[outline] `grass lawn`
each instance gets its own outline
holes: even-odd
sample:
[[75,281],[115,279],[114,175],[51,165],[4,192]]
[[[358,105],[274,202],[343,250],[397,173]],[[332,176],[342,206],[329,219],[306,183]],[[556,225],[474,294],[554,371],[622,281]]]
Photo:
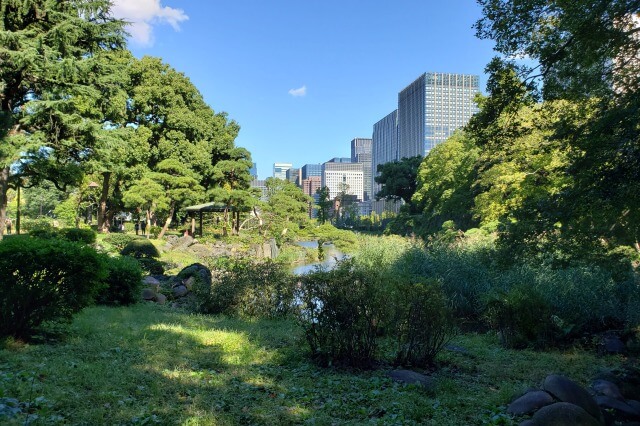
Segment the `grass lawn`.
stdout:
[[[491,335],[463,335],[451,343],[466,349],[466,353],[446,350],[439,358],[440,368],[432,373],[436,384],[435,390],[428,392],[416,386],[395,383],[385,376],[385,368],[364,372],[318,368],[305,358],[306,345],[295,324],[284,321],[248,321],[192,315],[151,304],[140,304],[129,308],[90,307],[78,315],[63,337],[54,343],[31,344],[9,341],[0,350],[0,424],[170,424],[193,425],[258,424],[423,424],[446,425],[509,424],[514,421],[504,414],[504,406],[516,395],[540,383],[549,373],[561,373],[585,384],[601,369],[620,365],[622,357],[600,357],[578,350],[557,352],[513,351],[502,349]],[[11,410],[19,413],[13,417],[6,415]]]

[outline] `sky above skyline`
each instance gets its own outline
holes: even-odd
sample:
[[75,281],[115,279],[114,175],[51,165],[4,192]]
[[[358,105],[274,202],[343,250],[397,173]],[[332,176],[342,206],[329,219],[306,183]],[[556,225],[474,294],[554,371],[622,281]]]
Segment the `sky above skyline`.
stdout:
[[279,0],[264,2],[256,0],[236,0],[224,3],[208,0],[115,0],[113,13],[132,23],[127,29],[131,35],[129,47],[137,58],[148,55],[160,57],[174,68],[188,76],[215,112],[225,112],[242,127],[235,144],[250,150],[261,180],[272,175],[273,162],[290,162],[297,168],[309,163],[322,163],[334,157],[350,157],[350,141],[357,137],[371,137],[373,124],[397,108],[397,93],[425,72],[448,72],[480,75],[481,91],[486,83],[485,66],[494,55],[493,42],[477,40],[472,26],[480,16],[480,9],[474,0],[406,0],[397,2],[342,0],[307,1]]

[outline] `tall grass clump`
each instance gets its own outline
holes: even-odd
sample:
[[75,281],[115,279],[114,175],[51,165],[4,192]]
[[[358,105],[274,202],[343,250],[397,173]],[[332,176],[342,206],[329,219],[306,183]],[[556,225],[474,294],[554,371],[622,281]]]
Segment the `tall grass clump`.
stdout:
[[223,261],[217,260],[209,265],[212,271],[213,279],[209,289],[197,292],[199,310],[204,313],[218,314],[222,313],[233,316],[252,318],[260,317],[265,318],[285,317],[292,313],[294,308],[294,294],[296,287],[296,281],[286,264],[271,260],[257,261],[246,258],[230,258]]
[[398,364],[424,366],[432,364],[437,354],[455,331],[452,314],[439,280],[423,278],[423,250],[419,244],[398,237],[386,238],[364,238],[361,242],[361,248],[352,258],[339,262],[333,270],[320,270],[302,276],[299,297],[301,302],[300,319],[313,357],[323,365],[339,364],[367,368],[386,357],[379,350],[381,343],[391,341],[395,349],[394,361]]

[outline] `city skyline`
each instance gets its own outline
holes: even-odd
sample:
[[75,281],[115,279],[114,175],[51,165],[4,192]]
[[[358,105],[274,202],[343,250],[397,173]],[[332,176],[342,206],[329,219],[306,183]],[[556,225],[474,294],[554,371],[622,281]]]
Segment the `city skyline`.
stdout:
[[147,55],[156,56],[187,76],[201,92],[206,102],[217,112],[224,112],[241,127],[235,144],[250,151],[260,179],[270,176],[274,162],[288,162],[298,166],[326,161],[333,157],[348,157],[352,138],[372,138],[372,125],[393,110],[399,90],[423,72],[449,72],[480,75],[480,88],[484,88],[486,78],[482,71],[494,55],[493,42],[476,39],[472,26],[481,16],[480,7],[472,0],[452,0],[446,3],[411,0],[392,5],[376,0],[366,3],[331,0],[319,3],[282,0],[270,4],[241,0],[220,6],[213,2],[174,0],[161,0],[155,10],[145,10],[143,4],[116,0],[118,16],[132,21],[130,47],[136,57]]

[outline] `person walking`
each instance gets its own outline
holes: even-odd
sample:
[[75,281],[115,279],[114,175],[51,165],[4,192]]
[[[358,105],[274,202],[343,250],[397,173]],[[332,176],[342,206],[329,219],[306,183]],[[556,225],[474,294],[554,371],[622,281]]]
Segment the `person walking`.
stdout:
[[134,225],[135,233],[137,235],[139,235],[139,229],[140,225],[139,221],[136,221]]
[[142,221],[140,226],[141,226],[142,235],[146,235],[145,231],[146,229],[146,221]]
[[10,218],[6,218],[6,222],[5,223],[7,231],[7,234],[11,234],[12,230],[12,222]]

